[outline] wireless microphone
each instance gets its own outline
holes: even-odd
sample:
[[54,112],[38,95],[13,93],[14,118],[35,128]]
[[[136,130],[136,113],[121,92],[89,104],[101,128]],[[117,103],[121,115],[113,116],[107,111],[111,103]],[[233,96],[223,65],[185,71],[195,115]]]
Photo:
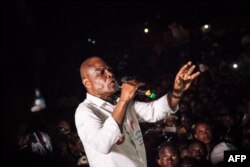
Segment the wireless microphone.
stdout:
[[[151,99],[152,99],[156,98],[156,94],[154,93],[149,90],[137,89],[136,92],[136,94],[140,95],[144,95],[150,98]],[[117,87],[119,90],[123,87],[121,85],[117,85]]]

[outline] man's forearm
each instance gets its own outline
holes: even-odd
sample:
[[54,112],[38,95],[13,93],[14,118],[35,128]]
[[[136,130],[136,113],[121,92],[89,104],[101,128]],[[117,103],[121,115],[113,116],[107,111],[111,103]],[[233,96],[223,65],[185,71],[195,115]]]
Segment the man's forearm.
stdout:
[[119,126],[122,126],[123,122],[126,112],[127,107],[129,102],[121,99],[119,99],[119,100],[113,112],[112,111],[112,116]]

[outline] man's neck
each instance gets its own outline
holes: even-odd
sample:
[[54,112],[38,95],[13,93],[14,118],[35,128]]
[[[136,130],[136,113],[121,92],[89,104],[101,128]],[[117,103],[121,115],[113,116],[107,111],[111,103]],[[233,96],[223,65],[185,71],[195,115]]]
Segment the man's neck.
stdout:
[[107,96],[102,96],[98,97],[114,105],[117,103],[116,101],[118,97],[114,95],[109,96],[111,95]]
[[[107,94],[97,95],[99,94],[92,94],[92,95],[97,97],[103,100],[108,102],[112,101],[112,99],[113,95]],[[90,94],[91,94],[91,93],[90,92]]]
[[106,101],[111,102],[112,100],[112,96],[100,96],[98,97]]
[[100,95],[89,92],[88,93],[90,94],[101,99],[110,103],[114,105],[116,104],[116,101],[117,99],[119,97],[113,94],[102,94]]

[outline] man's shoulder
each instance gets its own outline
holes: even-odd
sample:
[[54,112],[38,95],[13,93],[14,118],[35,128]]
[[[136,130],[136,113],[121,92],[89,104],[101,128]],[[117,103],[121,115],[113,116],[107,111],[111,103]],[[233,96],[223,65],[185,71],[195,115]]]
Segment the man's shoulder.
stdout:
[[83,109],[88,110],[88,109],[92,110],[94,108],[95,104],[90,101],[91,100],[85,99],[84,101],[79,104],[76,110],[82,110]]
[[79,118],[83,119],[86,118],[86,119],[91,115],[95,114],[96,109],[92,103],[85,100],[84,101],[80,103],[76,109],[75,114],[75,118]]

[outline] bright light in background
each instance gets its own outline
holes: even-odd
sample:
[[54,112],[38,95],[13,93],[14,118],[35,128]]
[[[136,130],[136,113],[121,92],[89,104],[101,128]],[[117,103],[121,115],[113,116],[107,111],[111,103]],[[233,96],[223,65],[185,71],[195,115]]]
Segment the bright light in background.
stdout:
[[208,29],[209,27],[208,23],[207,25],[206,23],[204,26],[204,29]]
[[144,28],[144,32],[146,35],[149,31],[149,29],[148,28]]
[[237,69],[238,68],[238,64],[236,63],[234,63],[233,66],[234,69]]
[[96,41],[94,39],[88,38],[88,42],[94,44],[92,45],[96,44]]
[[205,32],[209,32],[211,28],[212,27],[208,24],[206,24],[201,27],[201,31],[205,33]]
[[46,108],[46,104],[44,99],[41,95],[41,93],[39,89],[35,89],[35,95],[34,102],[31,108],[31,112],[38,112]]

